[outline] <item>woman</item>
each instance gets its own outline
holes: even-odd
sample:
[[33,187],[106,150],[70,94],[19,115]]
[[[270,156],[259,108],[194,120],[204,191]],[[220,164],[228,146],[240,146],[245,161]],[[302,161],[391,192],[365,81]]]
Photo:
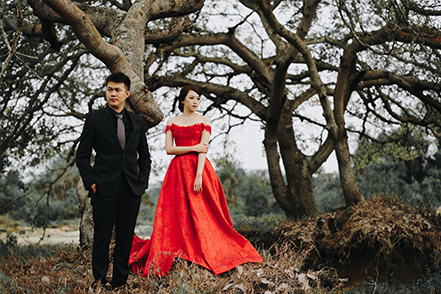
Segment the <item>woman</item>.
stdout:
[[196,112],[200,102],[200,93],[197,87],[188,85],[181,89],[178,103],[182,114],[167,120],[165,146],[167,154],[175,155],[170,164],[163,182],[158,202],[151,239],[143,240],[135,236],[129,263],[135,272],[142,272],[143,277],[150,274],[161,276],[167,275],[172,266],[174,258],[179,257],[193,262],[210,270],[216,275],[230,270],[241,264],[249,262],[261,262],[262,258],[250,243],[242,236],[234,230],[221,184],[210,162],[206,157],[211,130],[210,119]]

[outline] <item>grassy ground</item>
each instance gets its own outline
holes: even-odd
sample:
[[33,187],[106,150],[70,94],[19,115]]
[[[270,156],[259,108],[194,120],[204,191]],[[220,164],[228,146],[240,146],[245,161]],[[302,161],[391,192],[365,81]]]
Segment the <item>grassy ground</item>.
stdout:
[[[177,260],[170,274],[165,278],[143,277],[137,274],[130,274],[128,282],[128,287],[119,293],[309,293],[327,293],[337,286],[334,273],[328,270],[301,272],[303,256],[289,251],[285,248],[277,248],[277,253],[271,254],[265,250],[260,251],[264,261],[260,264],[245,264],[229,272],[216,276],[206,269],[183,260]],[[41,246],[10,247],[0,260],[0,280],[1,290],[5,293],[88,293],[88,286],[92,283],[90,250],[80,250],[72,245],[68,246],[40,245]],[[108,293],[106,289],[99,289],[97,293]]]
[[[259,249],[264,261],[259,264],[245,264],[217,277],[207,270],[183,260],[177,260],[170,274],[165,278],[145,277],[135,274],[129,275],[128,288],[119,293],[281,293],[347,293],[353,294],[376,293],[437,293],[441,286],[441,271],[438,265],[441,249],[441,219],[434,214],[407,205],[395,199],[372,199],[352,207],[300,221],[284,221],[271,230],[256,230],[251,227],[237,229]],[[10,234],[7,239],[0,242],[0,292],[9,293],[88,293],[88,287],[92,283],[91,266],[91,255],[89,250],[80,250],[72,245],[18,245]],[[106,289],[99,289],[97,293],[106,293]]]

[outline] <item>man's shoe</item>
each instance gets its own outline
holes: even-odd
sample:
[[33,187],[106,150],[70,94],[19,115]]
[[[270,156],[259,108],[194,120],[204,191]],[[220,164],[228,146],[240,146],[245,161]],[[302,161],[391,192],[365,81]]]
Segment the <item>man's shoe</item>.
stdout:
[[103,288],[107,290],[111,290],[112,288],[111,284],[108,281],[104,280],[94,280],[88,290],[89,293],[94,293],[96,289]]
[[108,282],[106,282],[103,286],[104,289],[109,290],[113,290],[113,289],[112,285]]
[[102,282],[98,280],[95,280],[95,282],[94,280],[88,289],[88,293],[90,294],[94,293],[97,288],[98,288],[100,283]]
[[129,293],[128,286],[125,284],[126,285],[112,286],[112,290],[113,292],[122,294]]

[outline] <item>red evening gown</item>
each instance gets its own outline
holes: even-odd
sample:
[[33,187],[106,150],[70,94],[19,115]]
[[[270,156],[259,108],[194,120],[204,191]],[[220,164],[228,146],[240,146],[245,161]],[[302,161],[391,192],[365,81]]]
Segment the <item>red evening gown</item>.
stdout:
[[[196,152],[177,156],[172,159],[163,182],[156,210],[152,235],[150,239],[144,240],[135,235],[129,262],[134,272],[142,272],[142,276],[151,275],[164,276],[168,274],[176,257],[182,258],[211,270],[216,275],[230,270],[244,263],[253,262],[261,262],[262,258],[251,244],[242,236],[234,230],[221,184],[209,160],[206,160],[203,172],[203,191],[198,194],[193,190],[198,158]],[[179,126],[174,124],[167,126],[166,131],[172,131],[176,146],[191,146],[199,144],[203,130],[211,133],[211,127],[201,123],[189,126]]]

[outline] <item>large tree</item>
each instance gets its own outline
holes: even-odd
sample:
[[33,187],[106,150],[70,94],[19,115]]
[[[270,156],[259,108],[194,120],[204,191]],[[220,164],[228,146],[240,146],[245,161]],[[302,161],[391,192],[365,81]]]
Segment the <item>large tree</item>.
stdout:
[[[352,133],[372,137],[380,129],[394,128],[403,121],[423,125],[432,131],[439,123],[431,113],[440,111],[440,52],[441,40],[440,23],[436,21],[441,13],[437,0],[325,1],[315,0],[293,1],[235,0],[205,2],[203,9],[190,20],[182,15],[201,9],[202,1],[116,1],[100,1],[105,5],[100,6],[94,1],[70,2],[58,0],[27,0],[31,7],[27,19],[19,13],[6,21],[8,29],[15,28],[8,37],[10,52],[14,52],[14,37],[23,33],[47,40],[54,50],[76,45],[78,49],[68,55],[72,60],[77,52],[78,63],[85,62],[79,55],[88,51],[100,60],[111,70],[121,70],[129,74],[135,82],[135,93],[131,99],[132,109],[148,117],[147,126],[153,126],[163,117],[146,86],[151,92],[163,87],[177,87],[190,83],[198,85],[211,103],[206,111],[219,110],[240,121],[250,119],[260,121],[264,130],[264,144],[273,191],[278,202],[288,215],[297,217],[316,213],[316,208],[312,190],[311,177],[335,149],[346,204],[351,204],[363,200],[352,170],[348,137]],[[71,77],[66,65],[73,66],[73,61],[66,61],[65,76]],[[73,42],[63,43],[63,38],[72,38]],[[15,8],[21,2],[9,2]],[[13,21],[21,18],[29,22]]]
[[[75,131],[74,126],[79,124],[72,120],[61,127],[56,123],[49,123],[55,117],[73,117],[82,119],[89,112],[96,108],[95,101],[101,95],[103,84],[103,67],[112,72],[120,71],[126,73],[132,80],[131,94],[127,107],[145,118],[146,129],[156,125],[163,119],[163,113],[144,81],[143,67],[146,44],[169,41],[191,26],[191,22],[186,15],[199,10],[203,4],[204,0],[174,1],[164,1],[144,0],[133,3],[129,1],[96,1],[32,0],[26,1],[8,0],[2,3],[1,12],[2,21],[0,26],[2,41],[0,47],[2,65],[0,74],[1,88],[1,116],[2,130],[0,148],[1,167],[6,166],[12,153],[22,158],[26,149],[28,154],[39,153],[35,163],[43,156],[53,156],[53,151],[43,151],[38,148],[45,145],[53,145],[55,151],[61,151],[62,147],[78,140],[78,135],[66,136]],[[149,29],[149,23],[155,20],[168,18],[168,30],[156,31]],[[53,141],[63,133],[64,140]]]
[[[36,166],[44,159],[50,158],[58,154],[66,158],[68,165],[73,165],[75,147],[78,142],[82,121],[88,113],[104,105],[102,98],[104,77],[110,72],[122,71],[132,79],[131,95],[126,106],[144,117],[146,130],[156,125],[163,119],[163,113],[144,81],[143,64],[146,44],[170,41],[182,32],[191,28],[191,21],[186,15],[199,10],[203,4],[204,0],[184,1],[157,1],[141,0],[134,3],[113,1],[50,1],[32,0],[26,1],[6,0],[0,8],[0,30],[2,42],[0,42],[0,59],[2,63],[0,74],[0,121],[2,130],[0,134],[0,168],[2,172],[15,165],[19,165],[18,170],[22,167]],[[80,226],[82,246],[91,243],[90,208],[90,199],[82,197],[82,190],[79,186],[77,190],[81,203],[82,218]],[[155,31],[148,28],[151,21],[165,18],[168,25],[168,30]],[[49,202],[50,193],[45,193]]]
[[[234,23],[220,31],[205,24],[199,34],[183,34],[170,44],[164,44],[149,56],[151,60],[162,59],[157,63],[146,63],[145,72],[152,89],[163,86],[180,86],[187,83],[198,84],[213,103],[212,108],[227,109],[234,117],[247,118],[251,116],[233,110],[238,102],[262,122],[265,132],[264,143],[274,195],[287,214],[297,216],[314,213],[316,208],[312,194],[311,176],[335,149],[346,204],[352,204],[364,199],[357,186],[351,164],[348,140],[347,115],[353,114],[362,120],[357,129],[349,129],[366,137],[376,133],[379,119],[393,128],[404,121],[424,125],[430,128],[440,123],[429,114],[438,110],[440,49],[440,25],[436,20],[441,11],[441,7],[433,1],[416,2],[412,1],[336,1],[332,3],[316,0],[298,2],[286,1],[251,1],[241,0],[241,4],[247,8]],[[299,139],[305,125],[303,120],[326,131],[324,137],[314,148],[303,148]],[[181,57],[179,71],[159,70],[174,56]],[[322,121],[312,114],[314,103],[321,103]],[[286,174],[286,182],[282,171],[279,154]],[[415,111],[417,105],[424,105],[421,112]],[[232,10],[222,7],[226,14]],[[424,102],[419,104],[415,100]]]

